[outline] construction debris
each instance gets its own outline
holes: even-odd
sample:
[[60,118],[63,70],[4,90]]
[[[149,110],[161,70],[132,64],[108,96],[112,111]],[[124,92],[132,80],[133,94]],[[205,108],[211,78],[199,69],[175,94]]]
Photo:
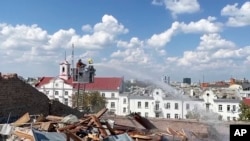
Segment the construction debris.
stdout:
[[130,117],[132,118],[144,127],[145,129],[143,130],[133,127],[116,124],[114,120],[110,119],[103,119],[101,118],[105,113],[109,109],[105,108],[95,114],[89,115],[79,118],[73,115],[62,117],[51,115],[44,117],[40,114],[35,120],[30,117],[29,113],[25,114],[16,121],[10,124],[6,124],[0,125],[0,135],[8,141],[19,141],[23,140],[28,141],[38,141],[42,140],[47,141],[51,140],[56,141],[145,141],[164,141],[166,140],[185,141],[189,140],[184,130],[180,131],[176,131],[170,128],[166,128],[165,132],[158,130],[156,126],[152,124],[149,120],[143,117],[136,113],[131,114]]

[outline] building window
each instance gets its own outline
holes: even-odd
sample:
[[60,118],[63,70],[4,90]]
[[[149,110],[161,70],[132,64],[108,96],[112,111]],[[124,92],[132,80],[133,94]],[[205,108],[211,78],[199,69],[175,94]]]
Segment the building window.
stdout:
[[157,113],[156,112],[155,117],[159,118],[157,117],[160,117],[159,113]]
[[105,97],[105,93],[102,93],[102,97]]
[[65,72],[65,68],[63,66],[62,68],[62,72]]
[[148,109],[148,102],[145,102],[145,108]]
[[111,93],[111,97],[114,98],[115,96],[115,94],[113,93]]
[[149,117],[148,116],[148,112],[145,112],[145,118]]
[[166,105],[166,109],[170,109],[170,103],[167,103]]
[[138,108],[141,108],[141,102],[138,102]]
[[175,109],[178,110],[178,103],[175,103]]
[[55,91],[55,95],[59,95],[59,92],[57,91]]
[[230,112],[230,105],[227,105],[227,112]]
[[55,87],[58,87],[58,83],[55,83]]
[[176,115],[175,113],[175,119],[178,119],[179,118],[177,113]]
[[126,113],[126,107],[123,108],[123,113]]
[[190,108],[190,106],[187,102],[186,106],[186,110],[189,110]]
[[123,104],[126,104],[126,98],[123,98]]
[[64,95],[68,95],[68,90],[67,92],[66,90]]
[[170,117],[170,113],[168,113],[166,117],[168,120]]
[[222,112],[222,105],[219,105],[218,108],[219,112]]
[[67,105],[68,105],[68,99],[66,97],[64,100],[64,104]]
[[233,105],[233,107],[232,111],[235,112],[236,110],[236,105]]
[[115,108],[115,102],[111,102],[111,108]]

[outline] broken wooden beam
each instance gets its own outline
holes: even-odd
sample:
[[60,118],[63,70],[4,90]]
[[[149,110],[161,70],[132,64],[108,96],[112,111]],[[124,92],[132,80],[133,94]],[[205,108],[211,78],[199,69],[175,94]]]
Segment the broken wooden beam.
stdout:
[[106,130],[102,128],[101,129],[102,125],[99,120],[96,116],[92,115],[91,117],[93,122],[94,122],[94,123],[98,128],[98,129],[100,132],[103,138],[107,137],[108,135],[106,131],[104,131]]
[[75,141],[82,141],[82,139],[76,135],[67,130],[66,129],[64,133],[66,134],[67,140],[68,141],[72,141],[70,140],[71,138]]
[[25,113],[24,115],[14,122],[10,124],[12,125],[15,126],[21,126],[25,124],[30,121],[30,117],[29,113]]
[[154,130],[158,128],[152,124],[149,120],[141,116],[137,113],[134,113],[133,116],[134,119],[145,128],[149,130]]
[[14,134],[20,138],[29,139],[31,141],[35,141],[34,137],[31,135],[27,133],[19,131],[14,131],[14,133],[12,134]]

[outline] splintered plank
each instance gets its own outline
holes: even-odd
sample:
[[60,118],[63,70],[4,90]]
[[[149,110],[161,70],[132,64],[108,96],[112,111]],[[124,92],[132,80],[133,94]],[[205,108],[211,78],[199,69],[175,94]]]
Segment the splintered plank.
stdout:
[[90,120],[92,118],[90,117],[86,119],[81,121],[80,123],[73,124],[65,126],[65,127],[60,128],[56,129],[61,132],[68,129],[72,129],[76,128],[76,127],[81,125],[83,123]]
[[98,128],[100,132],[103,137],[107,137],[108,135],[106,131],[104,131],[106,130],[102,128],[102,124],[100,122],[98,118],[97,120],[97,117],[93,115],[91,116],[93,123],[94,121],[94,123]]
[[33,136],[27,133],[19,131],[14,131],[14,134],[18,136],[19,138],[23,138],[28,139],[31,141],[35,141]]
[[76,135],[67,130],[65,132],[67,139],[67,141],[70,141],[71,137],[74,141],[81,141],[83,140]]
[[135,113],[133,116],[133,118],[145,128],[149,130],[157,129],[157,127],[151,123],[148,119],[145,118],[140,116],[139,114]]

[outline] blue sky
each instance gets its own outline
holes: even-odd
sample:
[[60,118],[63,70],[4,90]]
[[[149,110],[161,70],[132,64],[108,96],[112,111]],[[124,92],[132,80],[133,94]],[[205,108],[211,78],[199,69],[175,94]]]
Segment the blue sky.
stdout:
[[80,58],[85,61],[89,58],[93,58],[97,69],[97,76],[123,76],[128,79],[133,78],[139,79],[150,78],[159,79],[164,75],[170,76],[172,81],[182,81],[182,78],[189,77],[194,81],[202,81],[203,75],[206,81],[228,80],[231,76],[240,79],[246,78],[250,79],[249,71],[250,57],[250,42],[249,38],[250,32],[250,1],[236,0],[219,1],[211,0],[207,1],[187,0],[106,0],[99,1],[95,0],[42,0],[38,1],[28,0],[1,0],[0,5],[0,72],[5,73],[16,73],[25,77],[52,76],[57,76],[59,72],[59,63],[63,61],[65,52],[67,53],[66,58],[71,63],[71,58],[72,44],[75,44],[74,57],[75,62]]

